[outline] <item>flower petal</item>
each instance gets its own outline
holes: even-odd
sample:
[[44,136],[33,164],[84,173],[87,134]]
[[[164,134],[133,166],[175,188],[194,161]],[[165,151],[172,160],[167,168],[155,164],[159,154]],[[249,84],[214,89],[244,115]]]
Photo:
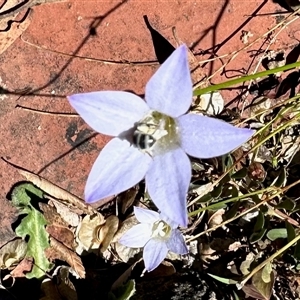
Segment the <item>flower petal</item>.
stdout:
[[229,152],[235,149],[244,143],[253,135],[254,131],[249,129],[235,127],[223,121],[209,117],[192,114],[187,114],[177,118],[177,123],[180,129],[181,141],[181,145],[188,155],[200,158],[210,158],[220,156]]
[[128,189],[143,179],[153,159],[148,155],[143,153],[136,148],[130,145],[129,141],[114,138],[104,147],[94,164],[88,177],[85,189],[85,198],[88,203],[91,203],[109,196],[117,194]]
[[151,237],[152,229],[151,231],[152,227],[150,224],[137,224],[128,230],[118,241],[120,243],[128,247],[135,248],[139,248],[144,247]]
[[146,184],[148,188],[148,191],[154,203],[163,214],[180,225],[186,227],[187,225],[187,216],[186,197],[190,180],[191,180],[191,167],[190,160],[181,148],[176,148],[162,155],[154,156],[153,161],[146,175]]
[[187,55],[187,49],[185,45],[182,45],[175,50],[171,55],[160,67],[150,79],[146,86],[145,96],[147,104],[154,110],[156,110],[172,117],[177,117],[185,113],[191,105],[192,99],[192,84]]
[[131,93],[118,91],[101,91],[99,92],[93,92],[73,95],[68,97],[68,99],[71,105],[90,127],[91,127],[96,131],[106,135],[115,136],[133,127],[134,123],[142,119],[149,110],[148,106],[143,99]]
[[148,243],[145,245],[143,255],[144,262],[146,270],[150,272],[151,271],[158,267],[161,262],[163,261],[166,256],[168,252],[168,249],[165,243],[159,240],[155,239],[150,239]]
[[159,213],[156,212],[148,209],[145,209],[138,207],[135,206],[134,208],[134,212],[136,217],[139,222],[144,223],[151,223],[151,224],[155,222],[160,219],[159,217]]
[[169,239],[166,243],[167,246],[169,250],[175,253],[180,254],[186,254],[188,253],[188,249],[185,242],[182,234],[178,229],[174,229],[173,231],[172,229],[171,235]]

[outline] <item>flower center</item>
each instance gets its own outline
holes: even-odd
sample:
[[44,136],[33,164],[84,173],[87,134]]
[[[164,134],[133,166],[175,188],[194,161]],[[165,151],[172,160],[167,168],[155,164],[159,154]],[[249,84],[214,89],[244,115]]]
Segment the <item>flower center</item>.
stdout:
[[153,224],[152,231],[152,233],[151,237],[154,238],[164,239],[164,240],[169,238],[171,233],[171,227],[165,222],[161,220],[158,221]]
[[152,111],[136,124],[136,129],[134,132],[133,139],[134,145],[142,151],[150,154],[151,156],[164,153],[173,149],[174,148],[178,147],[179,138],[178,133],[178,128],[175,121],[172,117],[168,116],[157,111]]

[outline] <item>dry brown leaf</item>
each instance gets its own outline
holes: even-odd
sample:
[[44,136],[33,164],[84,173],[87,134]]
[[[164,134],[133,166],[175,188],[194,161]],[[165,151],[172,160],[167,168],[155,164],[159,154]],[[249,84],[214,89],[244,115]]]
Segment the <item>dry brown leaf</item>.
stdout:
[[100,214],[98,213],[92,216],[88,215],[87,215],[83,218],[80,224],[77,229],[76,235],[76,239],[79,245],[77,246],[79,246],[76,250],[77,254],[79,252],[80,254],[80,247],[83,247],[84,250],[88,251],[92,249],[98,249],[100,245],[100,243],[97,237],[97,233],[99,229],[105,222],[104,217]]
[[229,245],[228,249],[229,253],[231,251],[235,252],[236,251],[243,246],[242,245],[241,243],[237,241],[238,242],[233,242],[233,243]]
[[[11,46],[18,37],[26,30],[29,25],[31,21],[31,12],[22,13],[21,18],[18,12],[14,13],[10,16],[0,19],[0,54],[2,54],[7,48]],[[7,0],[1,8],[0,13],[9,10],[20,3],[22,1],[14,0]],[[10,22],[10,25],[7,23]]]
[[[115,234],[111,243],[114,243],[114,247],[113,247],[117,255],[122,261],[127,262],[131,258],[141,251],[139,248],[130,248],[118,243],[118,241],[122,235],[135,225],[139,223],[138,222],[135,216],[133,216],[126,219],[126,220],[122,222],[119,229],[116,234]],[[104,257],[105,256],[104,254],[106,253],[103,253]]]
[[32,268],[33,264],[33,258],[27,257],[26,257],[17,265],[15,269],[10,272],[10,275],[15,278],[20,277],[24,277],[26,276],[25,273],[30,272]]
[[216,252],[215,250],[211,248],[209,243],[199,243],[199,253],[201,260],[208,263],[210,261],[215,260],[219,258],[219,256],[215,254]]
[[224,215],[225,211],[224,209],[219,209],[219,210],[212,214],[208,221],[208,228],[213,228],[219,225],[223,222],[223,218],[222,216]]
[[13,265],[17,264],[23,259],[26,254],[27,250],[27,244],[24,240],[20,239],[16,239],[14,240],[9,242],[3,246],[0,250],[0,267],[1,269],[5,269],[9,268]]
[[50,237],[50,244],[53,249],[56,250],[56,253],[48,251],[44,251],[46,252],[46,256],[49,258],[48,254],[52,255],[52,257],[50,258],[56,257],[54,258],[62,260],[68,263],[74,270],[78,275],[81,278],[85,278],[85,270],[80,257],[77,254],[70,250],[65,246],[61,243],[52,237]]
[[48,223],[49,224],[53,224],[55,225],[67,227],[68,225],[57,212],[55,208],[45,203],[40,202],[39,205],[40,208],[43,212],[44,216]]
[[131,228],[139,223],[135,216],[131,216],[122,222],[119,228],[112,241],[112,243],[117,242],[125,232],[126,232]]
[[69,229],[68,228],[54,225],[47,225],[46,227],[46,231],[53,237],[57,240],[64,244],[64,245],[70,249],[73,249],[74,243],[74,237],[75,239],[73,232]]
[[70,210],[71,209],[62,203],[54,199],[53,199],[49,201],[49,204],[53,204],[55,207],[57,211],[57,212],[62,218],[66,222],[73,227],[77,227],[79,224],[79,217],[77,213]]
[[217,115],[221,113],[223,111],[224,107],[224,100],[220,92],[216,91],[215,92],[204,94],[199,97],[199,104],[196,100],[195,105],[197,103],[195,110],[204,111],[209,115]]
[[119,194],[119,198],[121,201],[122,205],[122,209],[121,210],[124,215],[127,210],[133,203],[138,192],[138,189],[135,187],[132,188],[124,192],[120,195]]
[[63,200],[72,205],[81,209],[84,213],[89,214],[93,214],[98,213],[92,207],[86,204],[83,200],[52,183],[43,178],[28,171],[21,169],[14,165],[10,164],[13,166],[17,168],[19,173],[23,176],[29,181],[31,182],[46,193],[56,198],[57,199]]
[[119,220],[117,216],[112,215],[107,218],[105,223],[100,229],[98,237],[101,246],[100,251],[102,253],[107,249],[111,242],[115,234],[118,229],[119,224]]

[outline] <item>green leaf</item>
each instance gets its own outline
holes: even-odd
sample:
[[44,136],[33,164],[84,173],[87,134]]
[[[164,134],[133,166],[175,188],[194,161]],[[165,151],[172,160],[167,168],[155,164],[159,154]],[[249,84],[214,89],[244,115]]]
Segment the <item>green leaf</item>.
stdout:
[[198,203],[206,203],[213,199],[211,193],[209,193],[205,195],[200,198],[197,202]]
[[287,232],[287,238],[288,242],[292,241],[296,236],[296,233],[294,228],[287,220],[285,221]]
[[275,229],[270,229],[272,230],[268,231],[267,236],[271,241],[273,241],[279,238],[287,238],[287,229],[285,228],[277,228]]
[[238,201],[234,203],[234,204],[230,209],[225,215],[224,219],[228,220],[229,219],[233,218],[236,214],[238,210],[240,207],[240,205],[241,201]]
[[279,174],[275,179],[271,185],[272,186],[281,187],[285,186],[287,181],[286,170],[284,167],[283,170],[282,168]]
[[26,278],[39,278],[45,275],[45,272],[51,269],[51,264],[45,256],[44,250],[50,247],[49,242],[49,236],[45,228],[46,220],[41,212],[36,209],[31,203],[38,200],[42,200],[43,192],[41,191],[31,184],[26,183],[16,186],[12,193],[12,203],[19,208],[21,214],[27,214],[22,220],[18,227],[15,230],[16,235],[24,239],[28,237],[28,244],[26,256],[34,258],[34,265],[31,272],[26,274]]
[[241,179],[245,177],[246,177],[247,173],[247,168],[242,168],[242,169],[231,175],[233,176],[230,176],[234,179]]
[[233,292],[234,300],[240,300],[239,296],[236,294],[234,290],[231,292]]
[[217,280],[223,283],[228,284],[234,284],[238,283],[238,281],[231,279],[225,278],[215,275],[208,273],[207,273],[208,275]]
[[278,209],[285,209],[290,211],[294,209],[296,205],[296,204],[292,199],[288,198],[278,204],[276,207]]
[[225,184],[223,187],[222,194],[221,193],[222,198],[234,198],[238,197],[239,193],[239,192],[236,186],[234,185],[229,184]]
[[28,249],[26,255],[34,258],[34,265],[32,271],[25,276],[28,278],[39,278],[45,275],[45,272],[51,268],[51,265],[45,255],[44,250],[49,247],[49,236],[45,229],[46,221],[43,215],[38,211],[32,207],[30,209],[28,206],[27,216],[23,218],[20,224],[15,231],[17,236],[22,237],[24,240],[26,236],[29,236],[28,245]]
[[220,83],[220,84],[211,85],[205,88],[199,89],[194,90],[193,95],[196,96],[223,89],[230,87],[234,85],[238,84],[258,78],[259,78],[273,74],[283,71],[292,69],[300,66],[300,62],[296,62],[296,63],[289,64],[281,67],[278,67],[273,69],[260,72],[256,72],[256,73],[244,76]]
[[130,280],[125,284],[120,286],[116,289],[110,292],[109,295],[109,300],[128,300],[133,296],[136,291],[135,285],[135,281],[134,280]]
[[43,198],[43,193],[40,189],[36,188],[33,184],[29,183],[21,183],[14,188],[12,192],[12,204],[17,207],[22,208],[23,206],[27,206],[30,205],[31,198],[31,194],[41,199]]
[[300,260],[300,241],[298,241],[295,247],[294,251],[294,255],[293,255],[296,260]]
[[219,185],[215,187],[213,191],[211,191],[211,195],[213,198],[217,198],[221,195],[223,187],[222,183],[221,185],[220,183]]
[[267,283],[271,282],[272,265],[271,264],[269,261],[264,267],[262,270],[262,272],[261,277],[264,282]]
[[259,232],[255,232],[250,236],[249,240],[251,244],[252,244],[260,240],[265,234],[267,230],[266,228],[262,228]]
[[254,226],[254,230],[252,231],[257,232],[261,231],[262,227],[263,228],[265,224],[265,219],[264,215],[260,210],[259,213],[257,217],[256,222]]

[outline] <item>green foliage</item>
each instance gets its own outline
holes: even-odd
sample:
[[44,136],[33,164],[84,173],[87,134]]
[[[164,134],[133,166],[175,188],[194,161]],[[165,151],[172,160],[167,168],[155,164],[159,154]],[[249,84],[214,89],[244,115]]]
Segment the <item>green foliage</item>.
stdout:
[[265,227],[265,217],[261,210],[260,210],[258,215],[257,218],[254,228],[253,232],[249,239],[252,244],[260,240],[265,234],[267,230]]
[[208,273],[207,273],[208,275],[217,280],[221,282],[229,285],[230,284],[237,284],[238,282],[238,281],[231,279],[222,277]]
[[272,230],[268,231],[267,236],[271,241],[273,241],[279,238],[287,238],[287,229],[285,228],[277,228],[275,229],[270,229]]
[[30,195],[34,195],[39,198],[43,199],[43,192],[32,184],[30,183],[23,183],[18,185],[13,189],[12,194],[12,202],[14,206],[21,208],[21,207],[31,205],[31,199]]
[[109,295],[108,299],[111,300],[128,300],[133,296],[136,291],[135,285],[135,281],[133,280],[129,280],[127,283],[120,286],[112,292],[109,293]]
[[243,83],[248,81],[266,76],[277,73],[278,72],[289,70],[300,66],[300,62],[296,62],[291,64],[285,65],[281,67],[277,67],[272,69],[260,72],[257,72],[253,74],[244,76],[220,83],[220,84],[211,85],[205,88],[199,89],[194,90],[194,96],[202,95],[211,92],[227,88],[233,86],[237,84]]
[[32,201],[41,200],[43,196],[43,192],[31,184],[29,183],[22,183],[14,188],[12,195],[12,201],[15,206],[19,208],[19,214],[26,214],[15,231],[17,236],[22,237],[24,240],[28,235],[28,246],[26,256],[34,258],[34,265],[30,273],[26,274],[26,278],[39,278],[45,275],[45,272],[51,268],[51,265],[45,255],[44,250],[49,247],[49,236],[45,229],[46,221],[42,213],[33,206]]

